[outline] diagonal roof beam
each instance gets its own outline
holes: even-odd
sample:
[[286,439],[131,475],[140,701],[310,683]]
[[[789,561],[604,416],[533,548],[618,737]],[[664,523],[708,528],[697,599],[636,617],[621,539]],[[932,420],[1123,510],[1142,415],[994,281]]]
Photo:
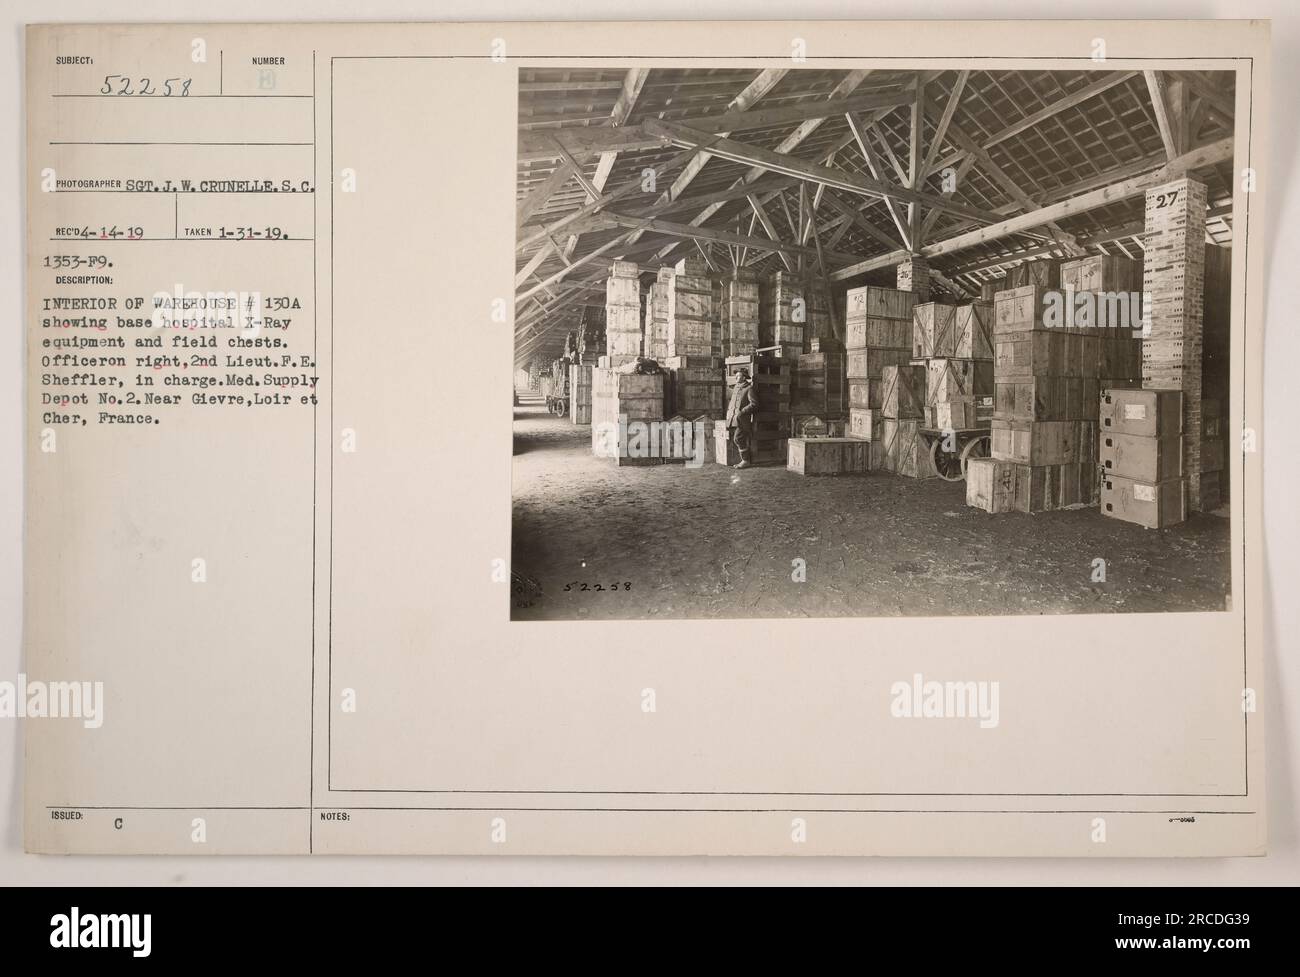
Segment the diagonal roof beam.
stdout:
[[[846,114],[846,119],[873,179],[880,181],[883,167],[877,154],[868,137],[867,130],[853,114]],[[911,236],[892,197],[885,196],[885,203],[889,214],[898,232],[903,248],[910,248]],[[905,174],[898,168],[900,178],[905,178]]]
[[1203,73],[1191,71],[1178,71],[1169,73],[1175,77],[1184,80],[1195,94],[1205,101],[1222,115],[1230,119],[1235,115],[1235,106],[1231,97],[1221,90],[1213,86]]
[[[728,105],[728,109],[732,114],[744,112],[764,97],[785,77],[789,69],[768,68],[759,72],[750,82]],[[686,166],[682,173],[676,178],[671,186],[660,198],[660,202],[671,202],[679,198],[689,185],[699,174],[712,156],[706,152],[699,152]]]
[[516,303],[520,302],[539,291],[566,278],[571,272],[588,263],[607,251],[627,242],[631,234],[626,234],[612,239],[604,245],[574,261],[524,292],[516,295]]
[[[756,196],[749,194],[748,201],[753,212],[761,224],[765,232],[772,241],[780,243],[780,237],[762,204]],[[789,255],[782,251],[777,253],[788,271],[794,272],[794,264]]]
[[[551,236],[611,204],[641,190],[645,174],[640,174],[609,193],[603,193],[577,210],[569,213],[518,242],[516,250],[520,254],[533,244]],[[693,151],[686,151],[671,158],[653,168],[656,178],[670,172],[693,155]]]
[[744,112],[729,112],[715,116],[679,120],[685,124],[702,131],[729,133],[748,129],[777,127],[796,122],[825,119],[849,112],[863,112],[878,109],[891,109],[912,104],[915,98],[910,91],[877,93],[816,101],[808,101],[792,106]]
[[937,256],[1043,226],[1061,218],[1084,212],[1130,198],[1177,177],[1188,171],[1232,159],[1233,139],[1228,137],[1175,158],[1158,170],[1132,178],[1111,186],[1100,188],[995,224],[977,229],[924,248],[922,252],[928,256]]
[[714,138],[710,151],[717,156],[797,178],[806,182],[818,183],[870,197],[892,197],[900,201],[934,207],[983,222],[992,222],[997,215],[926,192],[896,186],[806,161],[797,157],[729,139],[719,139],[678,124],[659,120],[651,120],[646,123],[647,131],[660,136],[667,142],[685,147],[703,145]]
[[522,228],[526,221],[544,205],[574,174],[574,166],[568,162],[561,162],[548,177],[535,187],[519,204],[517,210],[517,228]]
[[[948,131],[954,142],[973,157],[977,165],[992,177],[1015,202],[1022,211],[1032,211],[1039,207],[1039,202],[1030,197],[1020,186],[995,163],[985,148],[981,147],[957,125],[951,124]],[[1048,228],[1051,233],[1069,253],[1076,254],[1078,250],[1072,237],[1055,223],[1048,223]]]
[[[618,98],[611,112],[611,124],[615,127],[621,127],[627,122],[649,74],[649,69],[630,69],[626,75]],[[602,153],[592,182],[598,191],[603,189],[620,152],[616,149]]]
[[[1186,172],[1232,159],[1234,138],[1227,137],[1179,156],[1157,170],[1088,192],[1042,208],[926,246],[921,253],[928,257],[936,257],[1025,232],[1062,218],[1085,212],[1130,198],[1178,177]],[[833,281],[842,280],[895,264],[908,254],[904,250],[875,257],[840,269],[830,275]]]
[[[972,154],[967,154],[958,165],[953,175],[953,185],[954,189],[959,186],[974,166],[977,158]],[[942,216],[942,212],[932,209],[926,216],[921,228],[921,241],[926,240],[937,221]]]
[[[628,119],[649,74],[649,69],[634,69],[627,72],[619,95],[611,112],[610,122],[613,127],[621,127]],[[601,153],[591,184],[598,197],[605,185],[619,155],[617,149]],[[563,252],[566,257],[572,254],[578,243],[579,236],[577,232],[569,237]]]
[[[927,102],[925,92],[925,83],[918,73],[916,80],[916,101],[912,104],[909,114],[910,123],[908,165],[906,187],[917,190],[923,181],[921,171],[923,147],[924,123],[927,112]],[[908,235],[914,249],[920,244],[920,232],[921,212],[919,206],[914,202],[908,202],[907,209]]]
[[[825,119],[815,118],[804,121],[779,143],[775,151],[781,153],[790,153],[822,125]],[[857,89],[869,74],[869,70],[855,70],[847,73],[829,94],[828,99],[835,99],[847,96]],[[752,167],[732,186],[740,186],[756,182],[765,172],[762,167]],[[707,207],[689,223],[700,226],[721,208],[720,204]],[[661,252],[661,256],[666,255],[674,245]],[[879,114],[887,113],[891,109],[878,109]]]
[[896,247],[898,243],[890,238],[863,215],[858,209],[843,201],[835,194],[829,191],[823,195],[823,199],[830,207],[846,219],[847,223],[860,229],[887,248],[892,249]]
[[945,103],[942,115],[936,126],[935,134],[920,169],[920,180],[924,181],[934,170],[935,160],[949,128],[970,74],[970,70],[960,70],[948,99]]
[[[726,231],[654,219],[640,219],[611,213],[606,215],[612,224],[625,227],[638,228],[689,240],[698,239],[742,246],[757,250],[764,250],[793,255],[816,256],[815,249],[794,244],[737,234]],[[831,256],[844,260],[852,260],[853,256],[845,254]]]
[[1179,143],[1167,90],[1167,82],[1160,71],[1146,70],[1144,74],[1158,128],[1167,157],[1171,160],[1179,154]]

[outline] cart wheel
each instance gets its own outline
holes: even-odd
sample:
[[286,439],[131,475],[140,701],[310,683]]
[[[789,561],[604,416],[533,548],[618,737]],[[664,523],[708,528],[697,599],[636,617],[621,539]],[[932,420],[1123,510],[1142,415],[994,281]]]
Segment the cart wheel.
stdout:
[[947,451],[943,449],[944,437],[934,437],[931,442],[930,458],[934,472],[942,479],[955,482],[964,480],[965,468],[963,457],[959,457],[955,451]]
[[960,466],[962,478],[965,479],[969,460],[973,458],[989,458],[991,439],[989,435],[980,435],[970,440],[963,450],[960,457]]

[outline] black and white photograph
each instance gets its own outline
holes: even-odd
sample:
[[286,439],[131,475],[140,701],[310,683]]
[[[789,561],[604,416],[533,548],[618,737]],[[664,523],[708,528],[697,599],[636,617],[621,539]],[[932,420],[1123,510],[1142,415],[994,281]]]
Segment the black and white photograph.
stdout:
[[733,67],[531,68],[519,70],[512,558],[512,619],[843,617],[1217,611],[1231,608],[1230,469],[1248,439],[1230,434],[1235,85],[1232,71],[1108,69],[1103,58],[1090,70],[904,67],[873,70]]

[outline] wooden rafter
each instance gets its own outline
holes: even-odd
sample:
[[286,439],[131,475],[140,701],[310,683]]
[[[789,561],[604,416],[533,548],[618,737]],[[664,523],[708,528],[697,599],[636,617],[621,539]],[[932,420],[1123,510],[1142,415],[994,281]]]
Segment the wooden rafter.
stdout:
[[[801,143],[821,126],[826,119],[820,118],[813,118],[800,123],[790,134],[781,140],[774,151],[782,153],[792,153]],[[866,70],[848,71],[830,93],[829,99],[846,97],[858,88],[869,74]],[[761,167],[752,167],[743,177],[733,183],[733,188],[755,183],[765,172]],[[691,220],[690,224],[703,224],[720,209],[721,204],[707,206],[697,216]],[[673,249],[669,247],[661,253],[661,258]],[[889,109],[877,109],[877,114],[890,111]]]

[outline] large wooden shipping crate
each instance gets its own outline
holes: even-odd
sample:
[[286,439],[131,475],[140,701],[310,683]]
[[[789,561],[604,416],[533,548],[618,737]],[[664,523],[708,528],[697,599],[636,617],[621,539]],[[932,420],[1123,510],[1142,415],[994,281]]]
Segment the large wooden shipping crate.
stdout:
[[804,348],[809,314],[808,291],[806,282],[799,276],[786,271],[775,271],[761,283],[759,295],[760,324],[759,337],[761,346],[791,346],[800,351]]
[[1183,436],[1150,437],[1102,432],[1097,456],[1104,472],[1146,482],[1156,482],[1184,476]]
[[795,359],[793,374],[792,409],[795,414],[816,414],[824,420],[843,419],[849,410],[846,354],[836,349],[802,354]]
[[1004,280],[1004,289],[1012,289],[1032,285],[1044,288],[1056,288],[1060,286],[1060,275],[1061,259],[1045,259],[1022,262],[1008,271]]
[[912,322],[907,320],[864,316],[847,318],[845,345],[849,350],[869,348],[903,350],[909,350],[911,344],[914,326]]
[[1155,529],[1168,527],[1185,521],[1187,509],[1187,483],[1185,478],[1172,479],[1161,482],[1146,482],[1104,472],[1101,479],[1100,502],[1103,515]]
[[1076,463],[1096,464],[1097,454],[1098,424],[1094,421],[1008,421],[994,419],[991,425],[991,456],[995,459],[1036,466]]
[[953,357],[957,356],[956,306],[937,302],[919,303],[915,308],[913,320],[912,358]]
[[881,409],[885,418],[923,418],[926,399],[926,366],[890,365],[883,368],[882,377]]
[[804,475],[833,475],[866,473],[873,470],[872,443],[855,438],[810,438],[797,437],[789,439],[787,449],[787,470]]
[[902,419],[886,416],[882,423],[882,437],[880,442],[882,446],[881,467],[888,472],[914,478],[938,477],[930,458],[929,446],[921,433],[922,421],[918,419]]
[[1097,255],[1084,257],[1063,262],[1060,267],[1060,284],[1062,289],[1080,292],[1133,292],[1142,290],[1143,268],[1141,262],[1120,256]]
[[1010,421],[1044,421],[1089,420],[1097,417],[1099,398],[1099,383],[1098,379],[1052,376],[1033,376],[1026,378],[994,379],[994,419]]
[[1100,337],[1053,330],[1005,334],[995,337],[995,375],[1001,379],[1019,378],[1028,379],[1040,376],[1058,376],[1098,378],[1100,374]]
[[617,369],[596,367],[592,371],[592,437],[593,453],[598,457],[615,459],[620,464],[645,464],[658,463],[662,459],[644,459],[627,457],[616,433],[621,420],[651,422],[664,420],[665,376],[661,373],[650,375],[621,372]]
[[977,398],[969,396],[962,396],[926,406],[925,423],[928,428],[943,431],[949,430],[956,431],[988,427],[991,419],[989,415],[991,408],[985,406],[985,402],[992,399],[987,397]]
[[1106,388],[1100,393],[1099,418],[1102,433],[1113,433],[1146,437],[1165,437],[1183,433],[1183,394],[1181,390]]
[[645,314],[644,347],[645,355],[656,360],[662,360],[668,356],[668,307],[671,275],[666,282],[662,277],[652,284],[647,295]]
[[846,375],[850,380],[882,379],[885,367],[907,365],[911,362],[910,350],[906,348],[894,349],[874,348],[848,349],[846,356]]
[[714,346],[714,323],[715,319],[713,283],[707,277],[690,275],[677,271],[668,287],[667,354],[671,356],[710,356],[720,352]]
[[877,286],[863,286],[846,291],[846,318],[851,319],[858,317],[869,317],[902,320],[910,324],[912,320],[917,297],[915,292]]
[[605,354],[609,365],[616,367],[635,360],[643,352],[643,312],[641,302],[638,266],[634,262],[616,261],[607,280],[605,314]]
[[993,360],[993,337],[994,305],[990,302],[974,302],[957,306],[954,321],[954,357],[963,359],[986,360]]
[[882,407],[883,389],[882,381],[878,379],[871,379],[849,378],[848,383],[849,403],[850,409],[878,409]]
[[1120,387],[1137,387],[1141,385],[1142,371],[1142,340],[1129,335],[1127,331],[1120,330],[1112,334],[1103,333],[1099,338],[1099,361],[1098,374],[1105,385]]
[[667,397],[666,408],[669,412],[693,418],[706,414],[715,419],[724,417],[727,406],[727,390],[725,378],[725,368],[721,359],[716,357],[669,357],[663,362],[667,372]]
[[804,331],[804,349],[809,350],[813,342],[819,340],[823,342],[836,341],[832,313],[824,284],[818,281],[810,281],[805,288],[805,300],[807,304],[807,318]]
[[931,405],[966,398],[988,397],[994,394],[993,365],[991,361],[948,358],[930,358],[927,363],[926,404]]
[[861,409],[856,408],[849,410],[848,436],[871,441],[880,441],[883,437],[883,426],[884,416],[881,410],[865,408]]
[[1095,465],[1082,463],[1034,466],[991,458],[978,458],[969,460],[966,475],[966,497],[968,505],[990,513],[1022,512],[1029,513],[1058,510],[1070,507],[1096,505],[1098,500],[1098,480]]
[[720,310],[722,355],[727,356],[752,353],[759,345],[759,287],[757,282],[744,277],[734,277],[722,283],[722,301]]
[[586,425],[592,422],[592,367],[573,363],[569,368],[570,378],[569,388],[570,394],[570,419],[572,423]]
[[995,341],[1004,336],[1042,329],[1042,298],[1044,290],[1032,285],[998,292],[994,304],[994,315],[993,334]]

